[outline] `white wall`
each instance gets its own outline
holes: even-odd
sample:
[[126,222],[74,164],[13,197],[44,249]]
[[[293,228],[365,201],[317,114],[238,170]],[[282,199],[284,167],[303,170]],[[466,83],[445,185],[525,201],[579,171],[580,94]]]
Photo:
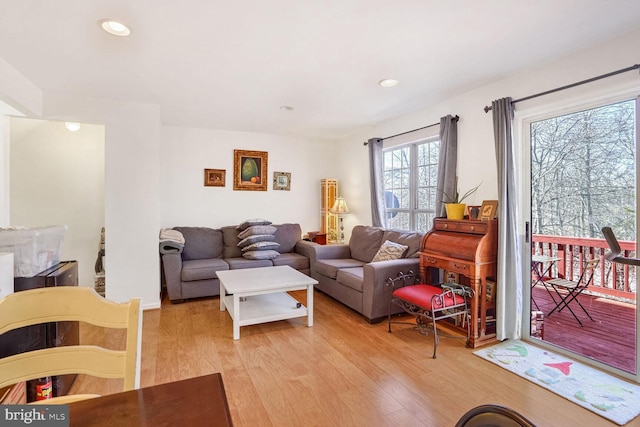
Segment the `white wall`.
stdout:
[[[276,223],[300,223],[303,233],[320,229],[320,178],[332,177],[336,172],[336,151],[332,143],[289,137],[255,133],[173,127],[163,126],[160,153],[160,181],[161,227],[186,226],[198,226],[219,227],[238,224],[246,219],[260,217]],[[264,151],[268,152],[268,191],[233,191],[233,169],[234,149]],[[226,187],[204,187],[204,172],[205,168],[226,170]],[[272,180],[274,171],[291,173],[291,191],[273,190]]]
[[80,286],[94,287],[94,267],[100,240],[100,231],[104,224],[104,125],[83,124],[78,132],[70,132],[65,128],[64,123],[21,118],[10,118],[11,207],[10,212],[11,226],[38,227],[52,225],[67,225],[60,260],[78,260]]
[[[352,214],[345,217],[345,229],[349,231],[356,224],[371,224],[371,216],[368,167],[355,168],[356,164],[365,165],[368,160],[368,151],[363,142],[374,137],[386,137],[439,122],[440,117],[450,114],[461,116],[458,125],[458,164],[459,186],[463,192],[482,182],[476,194],[468,200],[468,204],[479,204],[486,199],[497,199],[497,179],[492,118],[491,111],[487,115],[482,109],[493,100],[509,96],[517,99],[631,66],[637,63],[640,49],[640,30],[623,38],[609,42],[524,72],[404,116],[360,131],[339,143],[343,154],[339,163],[337,178],[341,180]],[[640,87],[638,70],[536,99],[516,104],[516,117],[542,109],[546,109],[612,93]],[[516,134],[514,139],[519,140],[521,135]]]
[[106,297],[115,301],[125,301],[132,297],[141,297],[143,309],[160,307],[159,291],[160,287],[158,247],[159,216],[159,162],[160,116],[158,107],[154,105],[85,98],[45,92],[44,117],[51,120],[64,120],[91,123],[102,123],[105,127],[105,205]]

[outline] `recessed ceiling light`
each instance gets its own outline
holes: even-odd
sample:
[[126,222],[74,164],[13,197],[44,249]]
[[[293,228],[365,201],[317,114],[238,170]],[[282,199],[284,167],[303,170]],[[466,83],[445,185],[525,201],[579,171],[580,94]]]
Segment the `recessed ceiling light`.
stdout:
[[294,109],[293,107],[284,105],[280,107],[280,110],[285,111],[293,111]]
[[100,20],[99,22],[102,28],[107,32],[113,35],[124,37],[130,35],[131,33],[130,29],[125,25],[119,22],[110,19]]
[[391,87],[396,86],[399,82],[398,80],[390,78],[389,78],[378,81],[378,84],[383,87]]
[[81,127],[80,123],[74,122],[65,122],[65,125],[66,129],[72,132],[74,132],[78,131]]

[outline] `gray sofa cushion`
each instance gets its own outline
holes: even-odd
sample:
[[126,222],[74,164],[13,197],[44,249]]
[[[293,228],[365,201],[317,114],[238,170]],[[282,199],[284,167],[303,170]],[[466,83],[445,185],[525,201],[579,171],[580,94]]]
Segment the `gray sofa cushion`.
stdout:
[[410,232],[395,230],[386,230],[385,229],[382,242],[387,240],[404,245],[409,247],[403,256],[403,258],[415,258],[419,257],[420,246],[425,233],[417,232]]
[[216,271],[229,270],[229,265],[224,260],[215,258],[203,259],[183,261],[181,275],[181,280],[186,282],[191,281],[210,279],[216,279],[217,277]]
[[363,267],[356,267],[354,268],[348,268],[340,269],[337,273],[336,280],[341,284],[358,291],[363,293],[363,285],[364,271]]
[[240,241],[237,245],[239,248],[243,248],[247,246],[251,245],[255,243],[269,241],[273,241],[275,236],[271,235],[253,235],[247,237]]
[[352,258],[366,263],[371,262],[381,245],[384,232],[382,228],[358,225],[353,228],[349,244],[351,255]]
[[241,240],[238,236],[239,231],[237,230],[235,226],[227,226],[220,228],[223,234],[224,244],[223,256],[225,259],[230,258],[235,258],[243,256],[241,250],[238,245]]
[[273,265],[272,261],[268,259],[262,260],[254,260],[248,259],[241,257],[237,258],[230,258],[225,260],[229,265],[229,270],[252,268],[266,267],[270,267]]
[[182,255],[182,260],[193,260],[215,258],[221,258],[223,254],[223,236],[221,230],[204,227],[174,227],[174,230],[180,231],[183,235],[185,239],[185,243]]
[[309,257],[304,256],[297,253],[283,253],[279,257],[272,260],[274,266],[287,265],[297,270],[308,270],[310,267]]
[[271,241],[264,241],[262,242],[257,242],[242,248],[243,256],[248,252],[257,251],[278,250],[279,244],[275,242]]
[[276,230],[276,227],[269,225],[259,225],[255,226],[252,226],[238,233],[238,238],[243,239],[252,235],[257,235],[274,234]]
[[243,257],[247,259],[254,260],[271,260],[280,256],[280,253],[274,250],[270,249],[264,250],[250,250],[243,253]]
[[276,225],[276,230],[274,234],[274,241],[280,244],[280,246],[277,250],[281,253],[289,253],[294,251],[295,246],[298,241],[302,239],[302,235],[301,228],[299,224],[292,224],[289,223],[285,224]]
[[249,219],[244,221],[236,227],[238,229],[237,230],[241,231],[246,229],[252,226],[259,225],[271,225],[272,223],[271,221],[259,218],[255,218],[257,219]]
[[316,272],[332,279],[335,279],[339,269],[346,268],[362,267],[366,263],[353,259],[318,259],[315,264],[315,268]]

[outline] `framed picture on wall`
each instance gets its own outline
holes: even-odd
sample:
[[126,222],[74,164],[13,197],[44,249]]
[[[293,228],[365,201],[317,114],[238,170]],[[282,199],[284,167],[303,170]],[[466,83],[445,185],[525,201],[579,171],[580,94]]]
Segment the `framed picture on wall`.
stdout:
[[263,151],[234,150],[234,190],[263,191],[267,191],[267,183],[268,153]]
[[204,169],[204,186],[225,187],[225,182],[226,170],[218,169]]
[[273,190],[279,190],[290,191],[291,177],[291,173],[283,172],[274,172],[273,183]]

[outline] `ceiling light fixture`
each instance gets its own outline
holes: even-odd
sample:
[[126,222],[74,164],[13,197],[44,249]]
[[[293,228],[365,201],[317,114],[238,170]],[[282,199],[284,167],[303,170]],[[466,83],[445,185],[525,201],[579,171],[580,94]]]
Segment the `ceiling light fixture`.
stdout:
[[131,33],[130,29],[125,25],[119,22],[112,20],[106,19],[99,21],[99,22],[103,30],[113,35],[124,37],[129,36]]
[[383,87],[391,87],[396,86],[399,82],[398,80],[390,78],[389,78],[378,81],[378,84]]
[[65,125],[66,129],[72,132],[77,132],[81,127],[80,123],[74,122],[65,122]]
[[284,105],[280,107],[280,110],[285,111],[293,111],[294,109],[293,107]]

